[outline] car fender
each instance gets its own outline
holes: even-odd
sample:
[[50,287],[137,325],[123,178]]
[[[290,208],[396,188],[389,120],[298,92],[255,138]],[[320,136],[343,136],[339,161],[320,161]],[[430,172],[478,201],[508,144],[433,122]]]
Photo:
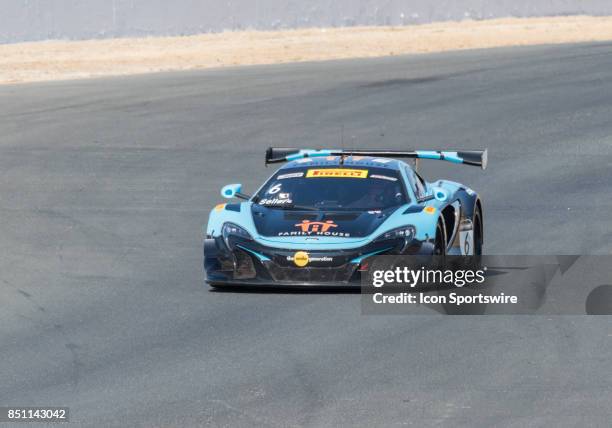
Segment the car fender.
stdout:
[[377,237],[388,231],[404,226],[411,225],[415,227],[416,231],[415,239],[422,241],[426,241],[433,238],[435,234],[437,222],[440,215],[440,211],[446,204],[433,200],[423,204],[419,204],[405,205],[396,210],[391,216],[372,233],[371,237],[375,239]]
[[243,228],[254,238],[258,237],[257,233],[251,214],[251,202],[244,202],[240,203],[222,203],[215,206],[210,212],[205,235],[213,237],[220,236],[223,223],[227,222],[231,222]]

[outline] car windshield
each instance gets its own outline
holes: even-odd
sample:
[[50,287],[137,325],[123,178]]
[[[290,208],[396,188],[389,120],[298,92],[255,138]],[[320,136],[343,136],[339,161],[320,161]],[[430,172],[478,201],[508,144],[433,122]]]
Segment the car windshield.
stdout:
[[383,210],[407,203],[407,197],[398,171],[382,168],[352,166],[350,167],[306,167],[280,170],[265,184],[252,200],[258,204],[272,208],[286,209],[347,210],[363,211],[368,210]]

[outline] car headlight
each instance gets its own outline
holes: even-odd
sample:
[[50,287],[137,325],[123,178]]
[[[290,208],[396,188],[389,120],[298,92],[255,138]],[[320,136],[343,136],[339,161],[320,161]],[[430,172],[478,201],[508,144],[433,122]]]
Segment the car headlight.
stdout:
[[243,228],[233,223],[227,222],[222,225],[222,234],[224,241],[228,248],[231,248],[229,244],[229,240],[228,240],[230,236],[236,236],[241,237],[247,239],[252,239],[251,235]]
[[381,241],[402,238],[408,241],[412,240],[416,233],[415,227],[410,225],[411,226],[403,226],[399,228],[393,229],[389,231],[382,234],[375,239],[375,241]]

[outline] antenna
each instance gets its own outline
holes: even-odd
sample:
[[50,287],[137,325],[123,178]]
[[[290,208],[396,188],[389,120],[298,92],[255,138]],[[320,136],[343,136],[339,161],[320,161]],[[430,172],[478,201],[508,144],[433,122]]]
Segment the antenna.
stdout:
[[[344,150],[344,124],[342,124],[341,129],[341,147],[343,152]],[[345,156],[341,155],[339,164],[342,165],[344,164],[344,157]]]
[[[356,139],[355,135],[352,135],[351,138],[351,151],[354,151],[355,147],[355,139]],[[355,156],[351,154],[350,156]]]

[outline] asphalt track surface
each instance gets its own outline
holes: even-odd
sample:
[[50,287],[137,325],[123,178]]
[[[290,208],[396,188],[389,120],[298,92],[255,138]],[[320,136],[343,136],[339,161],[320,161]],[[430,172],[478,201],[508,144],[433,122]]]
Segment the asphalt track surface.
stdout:
[[424,175],[461,180],[483,194],[487,254],[609,254],[612,250],[612,44],[489,50],[369,60],[258,67],[0,87],[0,405],[69,405],[74,426],[473,426],[608,426],[612,416],[611,317],[563,316],[361,316],[359,295],[342,293],[212,293],[203,283],[201,260],[202,228],[223,184],[240,181],[249,192],[273,171],[263,167],[264,149],[269,145],[339,147],[343,125],[345,147],[490,149],[489,170],[430,161],[423,163]]

